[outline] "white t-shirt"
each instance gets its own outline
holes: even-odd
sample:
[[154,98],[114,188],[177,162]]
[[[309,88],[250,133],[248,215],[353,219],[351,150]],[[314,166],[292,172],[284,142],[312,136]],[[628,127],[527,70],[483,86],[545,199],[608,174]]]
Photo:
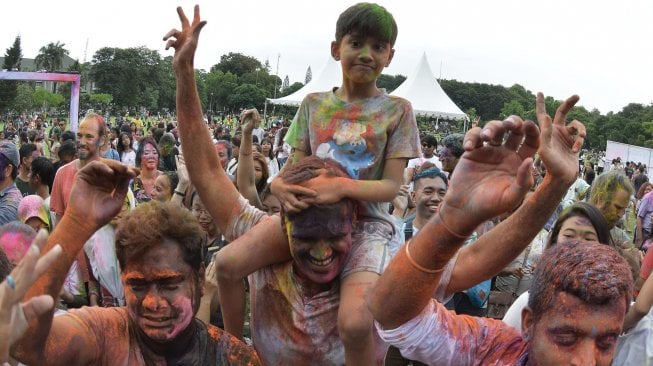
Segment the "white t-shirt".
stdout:
[[121,155],[121,162],[126,165],[129,166],[136,166],[136,161],[135,163],[136,158],[136,154],[134,150],[127,152],[123,151]]

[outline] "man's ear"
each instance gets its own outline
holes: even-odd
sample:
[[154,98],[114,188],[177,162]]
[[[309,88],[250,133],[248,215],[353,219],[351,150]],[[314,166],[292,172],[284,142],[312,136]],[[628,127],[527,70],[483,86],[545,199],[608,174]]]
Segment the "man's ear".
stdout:
[[340,59],[339,43],[335,41],[332,41],[331,44],[330,49],[331,47],[331,54],[334,59],[334,60],[339,61]]
[[522,309],[521,320],[521,331],[523,339],[527,342],[531,340],[534,330],[534,317],[531,309],[527,306]]

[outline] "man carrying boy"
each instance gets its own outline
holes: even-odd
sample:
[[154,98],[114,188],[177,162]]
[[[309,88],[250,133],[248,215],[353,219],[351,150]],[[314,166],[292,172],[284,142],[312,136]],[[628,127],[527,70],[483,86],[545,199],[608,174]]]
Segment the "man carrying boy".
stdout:
[[[391,14],[378,4],[360,3],[345,10],[339,17],[336,25],[335,40],[331,44],[331,56],[341,63],[343,79],[340,87],[326,92],[309,94],[302,103],[285,139],[294,151],[287,164],[291,165],[310,155],[337,160],[346,170],[349,177],[327,178],[323,176],[304,183],[302,187],[289,184],[280,178],[273,180],[272,189],[288,213],[295,213],[311,205],[335,203],[342,198],[349,198],[359,202],[351,255],[341,275],[340,302],[338,321],[340,336],[345,346],[347,364],[371,364],[374,357],[372,318],[365,305],[365,296],[387,264],[389,244],[395,231],[386,203],[395,197],[403,180],[403,172],[408,160],[418,156],[420,151],[418,130],[410,102],[390,95],[376,86],[376,81],[385,67],[389,66],[394,54],[393,46],[397,36],[397,26]],[[267,243],[272,247],[279,244]]]

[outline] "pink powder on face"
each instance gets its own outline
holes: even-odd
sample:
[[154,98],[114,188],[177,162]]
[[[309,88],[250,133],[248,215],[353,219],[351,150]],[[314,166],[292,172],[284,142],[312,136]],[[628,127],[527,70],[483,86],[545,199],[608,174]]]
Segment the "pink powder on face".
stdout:
[[11,263],[17,264],[24,256],[29,248],[31,244],[31,239],[27,238],[21,233],[8,232],[0,237],[0,246],[4,251]]
[[188,327],[194,316],[193,311],[192,303],[190,298],[181,296],[178,296],[175,300],[171,305],[178,315],[178,318],[176,323],[173,327],[170,333],[169,338],[171,340],[175,338],[184,330]]

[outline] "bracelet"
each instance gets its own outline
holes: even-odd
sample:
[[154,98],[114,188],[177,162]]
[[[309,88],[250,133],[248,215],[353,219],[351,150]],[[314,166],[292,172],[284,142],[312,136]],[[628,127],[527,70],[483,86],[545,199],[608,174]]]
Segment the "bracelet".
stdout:
[[417,269],[425,273],[430,274],[436,274],[441,272],[445,269],[444,268],[436,269],[428,269],[418,264],[412,257],[410,253],[409,248],[411,241],[412,240],[408,240],[405,245],[405,253],[407,258],[411,264],[412,265]]
[[438,217],[440,222],[449,233],[458,238],[462,239],[466,239],[470,236],[468,235],[461,235],[451,230],[446,224],[443,219],[441,215],[441,207],[439,207],[437,213],[438,211]]
[[184,197],[187,195],[184,193],[180,192],[176,190],[174,190],[174,194],[176,194],[182,197]]

